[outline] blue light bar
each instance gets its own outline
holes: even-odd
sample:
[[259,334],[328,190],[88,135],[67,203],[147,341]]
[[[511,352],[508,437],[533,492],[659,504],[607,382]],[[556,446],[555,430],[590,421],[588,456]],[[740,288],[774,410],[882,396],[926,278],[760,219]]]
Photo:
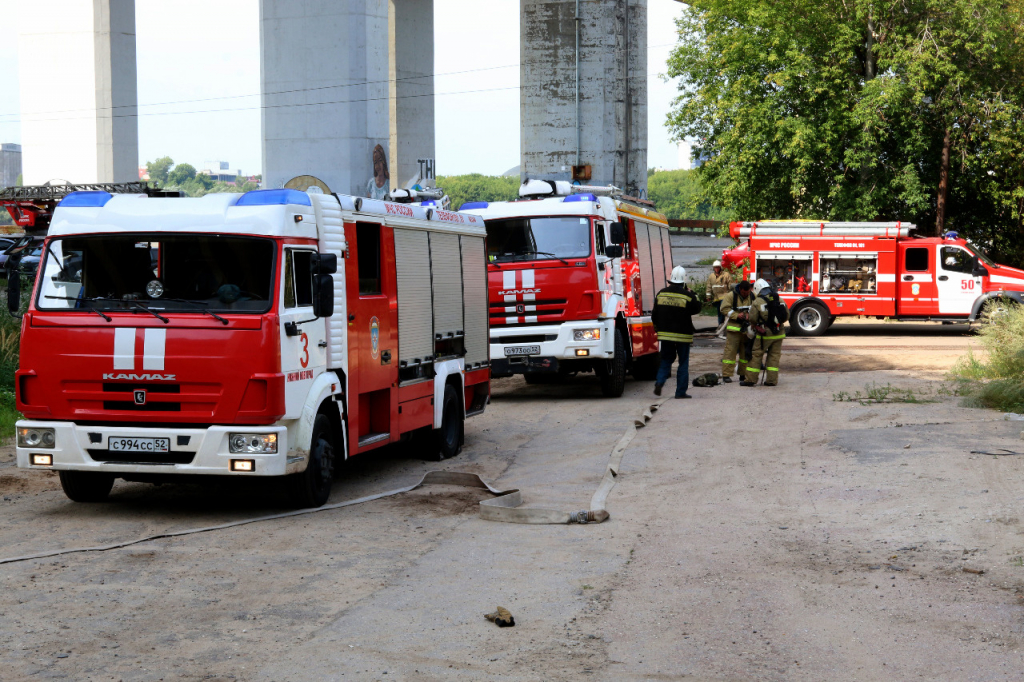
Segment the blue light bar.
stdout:
[[304,192],[292,189],[263,189],[261,190],[254,190],[244,193],[234,206],[255,206],[278,205],[297,205],[312,206],[309,196]]
[[564,203],[577,202],[581,202],[585,201],[596,202],[597,198],[594,194],[590,193],[582,193],[578,194],[573,194],[566,197],[563,201]]
[[437,205],[435,201],[433,200],[428,200],[420,202],[420,205],[425,207],[430,206],[435,206]]
[[58,204],[59,207],[103,207],[112,197],[111,193],[104,191],[76,191],[68,194]]
[[488,208],[489,203],[484,201],[478,202],[466,202],[461,205],[459,209],[460,211],[472,209],[479,209]]

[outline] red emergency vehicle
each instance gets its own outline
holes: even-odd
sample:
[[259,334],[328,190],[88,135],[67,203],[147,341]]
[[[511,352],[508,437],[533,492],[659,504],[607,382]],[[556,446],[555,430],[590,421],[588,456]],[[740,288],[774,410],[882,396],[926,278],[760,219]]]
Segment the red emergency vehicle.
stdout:
[[983,314],[989,304],[1000,306],[1024,301],[1024,271],[993,263],[980,248],[952,233],[933,238],[912,236],[915,225],[897,222],[760,221],[730,223],[731,237],[748,239],[751,256],[750,279],[763,278],[775,287],[790,309],[790,328],[794,335],[821,336],[838,316],[861,316],[920,321],[975,321]]
[[490,306],[490,349],[493,378],[522,374],[530,384],[570,373],[595,371],[600,378],[602,393],[613,398],[622,395],[627,370],[637,378],[654,379],[659,362],[657,336],[650,318],[657,292],[665,286],[673,266],[667,219],[614,187],[571,186],[567,182],[529,179],[520,187],[518,200],[506,202],[469,202],[460,209],[484,217],[487,229]]
[[[335,463],[420,433],[426,457],[452,456],[462,447],[464,417],[483,411],[489,394],[485,234],[481,218],[413,203],[394,203],[319,192],[277,189],[189,198],[159,198],[102,191],[72,192],[54,209],[43,258],[22,328],[16,404],[25,418],[17,423],[17,463],[22,468],[58,471],[66,494],[75,501],[99,501],[107,497],[115,478],[150,482],[188,474],[283,477],[296,504],[318,506],[329,496]],[[9,304],[17,311],[18,292],[13,284]]]

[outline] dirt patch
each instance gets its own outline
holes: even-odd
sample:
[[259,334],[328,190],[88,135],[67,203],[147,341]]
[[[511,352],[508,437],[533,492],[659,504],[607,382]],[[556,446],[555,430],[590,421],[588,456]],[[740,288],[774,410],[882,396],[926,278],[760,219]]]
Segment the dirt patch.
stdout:
[[468,513],[477,513],[479,502],[492,496],[477,491],[451,486],[432,486],[388,498],[388,503],[391,508],[402,513],[412,513],[418,515],[429,515],[435,517],[453,516]]
[[57,473],[53,471],[34,471],[30,472],[11,469],[9,473],[0,474],[0,494],[6,495],[13,494],[36,494],[42,492],[52,491],[61,489]]

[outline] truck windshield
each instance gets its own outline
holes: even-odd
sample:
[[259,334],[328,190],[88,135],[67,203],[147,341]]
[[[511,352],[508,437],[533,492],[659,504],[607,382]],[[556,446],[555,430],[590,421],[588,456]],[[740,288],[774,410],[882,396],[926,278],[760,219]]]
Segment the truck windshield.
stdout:
[[62,310],[86,308],[97,310],[166,310],[258,313],[270,310],[276,245],[271,239],[200,234],[106,234],[53,239],[48,247],[36,304],[40,310]]
[[489,261],[496,262],[518,260],[531,260],[581,258],[589,257],[591,250],[590,219],[581,217],[541,217],[492,220],[486,222]]
[[968,250],[972,251],[976,255],[987,265],[994,267],[998,267],[998,265],[992,261],[981,247],[974,243],[968,240],[967,243]]

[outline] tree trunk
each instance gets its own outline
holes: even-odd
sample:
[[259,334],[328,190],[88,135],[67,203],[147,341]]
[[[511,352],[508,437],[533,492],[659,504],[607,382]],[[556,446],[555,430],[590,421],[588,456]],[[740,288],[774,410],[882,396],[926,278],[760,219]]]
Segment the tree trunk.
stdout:
[[[866,52],[864,68],[864,72],[865,82],[875,78],[875,59],[873,54],[874,36],[873,17],[869,9],[867,24]],[[870,183],[869,170],[866,161],[862,163],[860,170],[860,184],[862,188],[867,188]],[[865,139],[869,131],[869,124],[865,123],[864,128]]]
[[945,229],[946,212],[949,183],[950,151],[951,143],[951,128],[947,126],[944,133],[937,198],[936,213],[936,236],[941,236]]

